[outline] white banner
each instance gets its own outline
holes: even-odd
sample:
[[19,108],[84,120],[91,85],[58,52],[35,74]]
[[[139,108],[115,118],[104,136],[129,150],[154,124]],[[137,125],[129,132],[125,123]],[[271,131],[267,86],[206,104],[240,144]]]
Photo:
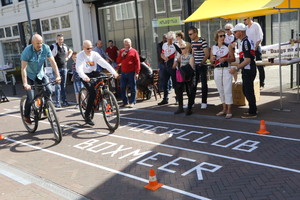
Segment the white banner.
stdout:
[[[286,43],[281,43],[281,53],[282,59],[289,60],[294,58],[298,58],[298,52],[300,47],[299,43],[293,44],[288,43],[290,42],[284,42]],[[278,58],[279,54],[279,46],[278,44],[274,44],[272,45],[262,46],[262,55],[263,59],[274,58]]]

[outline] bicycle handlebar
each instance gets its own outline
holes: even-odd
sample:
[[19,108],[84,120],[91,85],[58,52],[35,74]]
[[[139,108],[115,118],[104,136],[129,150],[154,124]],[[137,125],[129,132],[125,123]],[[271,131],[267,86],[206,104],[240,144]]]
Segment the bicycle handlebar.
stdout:
[[93,77],[89,79],[94,82],[98,82],[104,80],[109,80],[113,78],[113,75],[108,75],[110,76],[105,75],[101,75],[103,76]]
[[56,81],[54,80],[47,83],[38,85],[30,85],[32,89],[36,88],[40,88],[45,87],[50,84],[54,85],[55,83],[56,85]]

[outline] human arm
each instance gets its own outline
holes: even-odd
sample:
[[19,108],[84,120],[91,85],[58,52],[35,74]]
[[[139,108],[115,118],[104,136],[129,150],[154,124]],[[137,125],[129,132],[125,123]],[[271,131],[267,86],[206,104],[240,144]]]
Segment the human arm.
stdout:
[[204,51],[205,55],[202,61],[201,60],[201,65],[205,65],[207,60],[209,57],[209,50],[210,49],[206,48],[202,51]]
[[212,46],[210,53],[210,60],[211,64],[214,64],[216,60],[216,55],[214,55],[213,48]]
[[134,58],[136,63],[135,68],[135,80],[137,80],[141,69],[140,57],[137,51],[136,50]]
[[72,49],[69,48],[68,50],[68,54],[66,56],[66,61],[68,61],[71,57],[73,53]]
[[195,64],[194,57],[192,55],[189,61],[189,63],[194,70],[195,68]]
[[62,82],[61,81],[60,73],[59,73],[57,65],[53,56],[49,56],[51,57],[48,57],[48,59],[52,68],[56,75],[56,82],[58,83]]
[[27,80],[27,73],[26,71],[28,62],[22,60],[21,63],[21,75],[24,89],[26,90],[30,90],[32,88],[30,87],[32,86],[28,85]]
[[113,74],[116,79],[119,75],[111,65],[103,58],[98,54],[95,54],[95,59],[97,64],[106,69],[112,74]]

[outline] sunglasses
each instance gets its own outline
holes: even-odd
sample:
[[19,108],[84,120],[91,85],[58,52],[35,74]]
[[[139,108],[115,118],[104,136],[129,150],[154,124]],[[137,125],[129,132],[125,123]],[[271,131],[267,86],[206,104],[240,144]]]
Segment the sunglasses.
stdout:
[[225,37],[225,34],[221,35],[217,35],[221,38],[222,37]]
[[245,22],[247,19],[244,19]]
[[187,35],[193,35],[195,33],[190,33]]
[[230,31],[230,29],[225,29],[226,31]]
[[186,49],[186,47],[182,47],[184,48],[179,48],[182,50]]
[[92,50],[94,48],[90,47],[92,48],[85,48],[88,50]]

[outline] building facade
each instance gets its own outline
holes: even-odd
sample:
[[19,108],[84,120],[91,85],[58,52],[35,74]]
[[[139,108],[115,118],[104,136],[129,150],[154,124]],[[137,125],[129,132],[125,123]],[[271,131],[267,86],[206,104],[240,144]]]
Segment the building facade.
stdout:
[[[195,11],[205,0],[117,0],[113,1],[109,0],[28,0],[29,8],[33,27],[33,31],[41,34],[47,44],[52,44],[55,40],[56,33],[63,33],[65,38],[65,43],[69,45],[74,51],[80,51],[82,40],[88,39],[95,43],[99,39],[103,40],[105,49],[108,40],[113,40],[119,49],[123,47],[123,38],[131,38],[134,47],[139,51],[141,55],[145,56],[154,69],[157,65],[157,45],[161,40],[163,34],[169,31],[182,31],[186,34],[189,26],[194,25],[199,28],[200,35],[208,41],[209,45],[214,45],[213,37],[216,30],[223,28],[226,23],[235,24],[243,20],[215,21],[205,21],[189,23],[184,24],[182,21]],[[10,63],[16,66],[20,66],[20,54],[23,48],[28,44],[29,38],[29,28],[27,14],[24,0],[1,0],[0,15],[0,65]],[[278,42],[278,15],[270,15],[266,16],[256,17],[255,20],[261,24],[264,34],[264,39],[263,44],[272,44]],[[281,19],[282,41],[288,41],[291,37],[291,30],[298,32],[299,21],[298,18],[298,12],[283,13]]]

